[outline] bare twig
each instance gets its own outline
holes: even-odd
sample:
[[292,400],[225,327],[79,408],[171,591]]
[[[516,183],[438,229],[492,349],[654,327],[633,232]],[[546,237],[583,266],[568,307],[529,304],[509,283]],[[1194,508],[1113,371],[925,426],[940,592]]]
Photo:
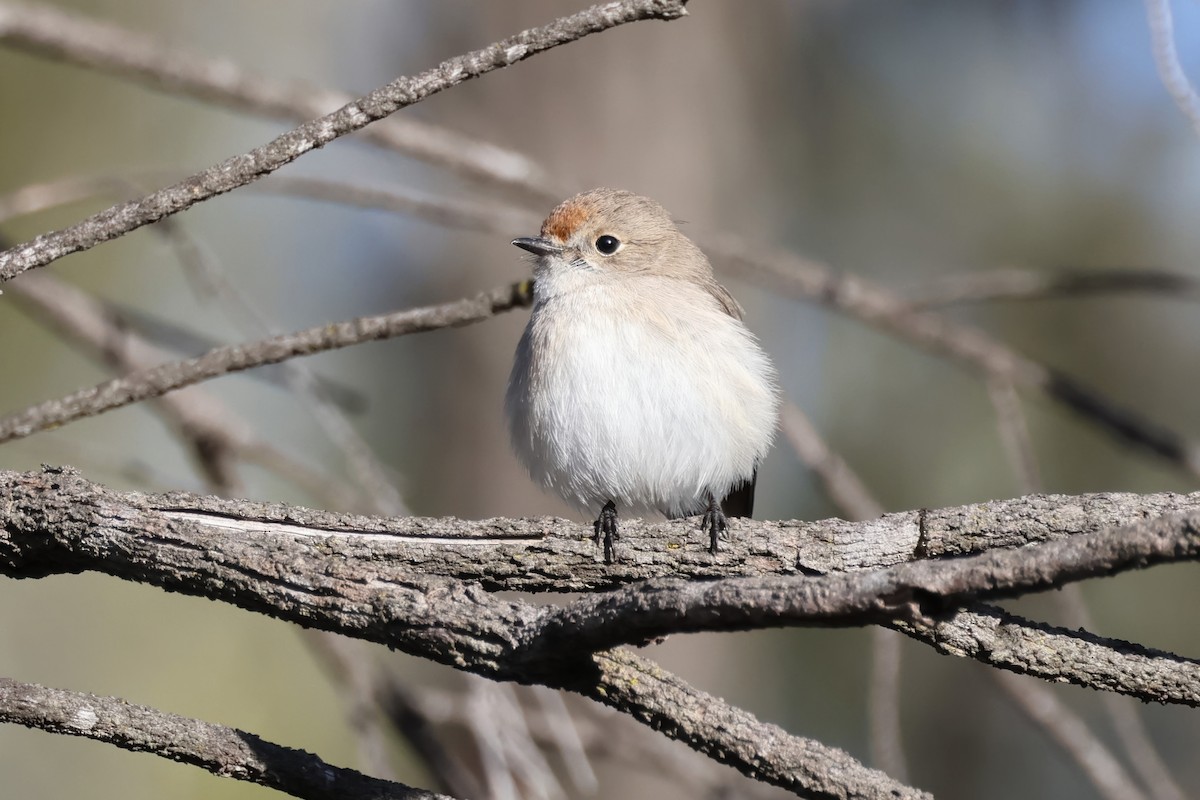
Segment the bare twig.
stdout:
[[1145,4],[1151,39],[1151,48],[1160,77],[1166,89],[1196,132],[1200,135],[1200,98],[1180,63],[1175,44],[1172,14],[1169,0],[1145,0]]
[[384,758],[378,751],[380,747],[378,725],[380,715],[386,718],[391,727],[405,739],[432,775],[440,789],[460,798],[486,797],[482,788],[465,766],[445,748],[433,730],[431,721],[412,691],[387,670],[380,669],[364,650],[366,646],[363,642],[317,631],[304,638],[308,644],[348,695],[346,702],[351,719],[351,726],[360,736],[361,749],[367,749],[367,759],[377,771]]
[[592,764],[571,712],[559,692],[543,687],[532,687],[534,699],[538,702],[548,741],[560,758],[573,785],[585,793],[595,793],[599,786]]
[[910,298],[914,308],[927,309],[969,303],[1078,297],[1105,294],[1121,294],[1142,293],[1160,295],[1175,299],[1200,299],[1200,282],[1193,276],[1184,273],[1151,269],[1070,269],[1042,270],[1007,268],[941,277],[907,291],[905,295]]
[[989,379],[987,383],[988,393],[996,414],[998,429],[1005,452],[1019,480],[1022,493],[1031,494],[1043,490],[1039,467],[1020,398],[1011,383],[1000,379]]
[[[869,738],[873,764],[899,780],[906,780],[908,772],[901,727],[900,682],[902,658],[901,641],[895,632],[877,626],[871,630],[871,662],[868,689]],[[781,410],[781,430],[802,461],[818,476],[826,493],[851,521],[862,521],[882,516],[883,508],[848,464],[831,449],[802,410],[791,401],[785,401]]]
[[871,629],[871,662],[867,697],[869,713],[868,732],[872,764],[898,780],[909,781],[908,759],[906,755],[901,720],[901,689],[902,639],[894,631],[881,627]]
[[174,715],[114,698],[48,688],[0,677],[0,722],[15,723],[51,732],[102,741],[127,750],[150,753],[203,768],[211,773],[273,788],[296,797],[317,800],[451,800],[445,797],[327,764],[315,755],[281,746],[236,729]]
[[[323,115],[355,100],[351,94],[294,81],[282,81],[256,74],[230,59],[211,57],[149,35],[52,7],[0,2],[0,42],[95,71],[106,72],[169,93],[183,95],[257,115],[305,121]],[[541,167],[525,156],[433,124],[411,119],[396,118],[365,129],[361,137],[377,145],[444,167],[474,180],[499,185],[543,202],[555,201],[561,194]]]
[[794,402],[785,401],[781,410],[781,430],[803,463],[813,470],[820,480],[825,492],[850,520],[861,521],[883,515],[884,508],[873,496],[858,476],[840,456],[829,447],[807,416]]
[[[1124,408],[1089,386],[1016,352],[978,330],[921,309],[883,287],[853,275],[836,273],[828,266],[790,254],[760,252],[733,237],[721,237],[703,243],[719,270],[797,299],[816,302],[977,371],[990,381],[1037,390],[1060,402],[1103,431],[1159,456],[1200,477],[1200,447],[1180,434]],[[428,200],[392,190],[355,187],[321,179],[276,179],[276,188],[286,193],[410,214],[437,224],[509,235],[525,216],[496,205]],[[830,488],[860,494],[849,479],[838,479]],[[800,426],[794,423],[784,434],[804,437]],[[830,470],[840,469],[831,461]],[[806,445],[797,439],[798,448]]]
[[1110,800],[1145,800],[1145,795],[1130,778],[1123,767],[1104,744],[1090,730],[1084,721],[1066,707],[1048,687],[1001,670],[995,670],[994,675],[997,682],[1020,707],[1024,713],[1050,735],[1052,739],[1083,771],[1102,796]]
[[[40,212],[55,207],[101,196],[109,196],[125,198],[130,194],[133,184],[124,177],[112,175],[79,175],[31,184],[0,194],[0,222],[21,216]],[[6,249],[12,245],[6,241],[3,245]]]
[[976,329],[954,322],[943,316],[919,310],[895,294],[861,277],[833,272],[828,266],[787,253],[764,253],[730,236],[704,243],[708,253],[728,274],[743,277],[791,297],[813,301],[862,321],[997,380],[1041,391],[1107,432],[1167,460],[1196,476],[1200,476],[1200,446],[1167,428],[1117,404],[1095,390],[1062,373],[1017,353]]
[[420,194],[400,187],[371,186],[339,180],[302,176],[281,175],[277,173],[247,188],[253,192],[301,197],[323,202],[381,211],[393,214],[414,217],[438,226],[479,232],[509,239],[521,231],[534,230],[541,221],[538,214],[505,204],[484,202],[477,200],[452,200]]
[[[1100,699],[1114,730],[1136,773],[1155,800],[1183,800],[1187,797],[1162,758],[1145,725],[1140,706],[1127,697],[1105,693]],[[1079,586],[1070,586],[1054,595],[1055,603],[1062,611],[1067,627],[1090,629],[1094,627],[1091,615]]]
[[[114,313],[86,293],[48,273],[31,275],[10,288],[11,294],[25,303],[39,317],[120,374],[148,368],[162,361],[162,353],[129,330]],[[222,494],[241,493],[241,483],[235,468],[236,458],[242,449],[252,444],[253,438],[249,427],[234,417],[215,398],[189,391],[159,398],[154,406],[189,447],[212,491]]]
[[[1037,683],[1021,679],[1003,670],[993,670],[988,673],[1004,693],[1016,701],[1017,707],[1077,765],[1103,797],[1140,799],[1144,796],[1099,737],[1095,736],[1085,721],[1066,707],[1052,691]],[[994,379],[988,381],[989,395],[996,413],[998,427],[1007,457],[1025,493],[1040,491],[1042,487],[1039,469],[1020,400],[1011,384]],[[1072,595],[1082,604],[1081,591],[1077,584],[1064,587],[1057,597]],[[1115,698],[1127,702],[1128,698]]]
[[450,303],[328,324],[247,344],[218,347],[199,357],[166,364],[102,383],[59,399],[51,400],[0,420],[0,443],[96,414],[142,401],[219,376],[293,358],[370,341],[470,324],[529,303],[529,286],[523,282]]
[[324,116],[304,124],[251,151],[229,159],[187,179],[135,201],[118,205],[67,228],[40,236],[30,242],[0,253],[0,283],[28,270],[94,246],[174,214],[197,203],[255,181],[312,150],[437,93],[494,70],[511,65],[546,50],[622,24],[647,19],[675,19],[686,13],[682,0],[623,0],[593,7],[450,60],[413,78],[402,77]]

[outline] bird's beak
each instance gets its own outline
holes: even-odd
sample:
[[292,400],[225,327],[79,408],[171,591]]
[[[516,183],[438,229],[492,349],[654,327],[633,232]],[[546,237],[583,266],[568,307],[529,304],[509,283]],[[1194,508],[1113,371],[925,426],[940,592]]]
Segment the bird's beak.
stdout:
[[563,252],[563,247],[543,237],[522,237],[512,240],[512,244],[522,249],[539,256],[547,256],[558,255]]

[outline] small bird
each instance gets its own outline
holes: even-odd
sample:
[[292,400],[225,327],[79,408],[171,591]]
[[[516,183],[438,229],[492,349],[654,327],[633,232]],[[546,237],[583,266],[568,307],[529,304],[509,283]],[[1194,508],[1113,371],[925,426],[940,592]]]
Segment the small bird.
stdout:
[[619,513],[659,512],[673,519],[702,513],[701,530],[710,534],[709,551],[715,553],[728,516],[751,516],[756,472],[772,443],[777,426],[780,397],[775,369],[742,319],[742,308],[715,279],[706,255],[680,231],[669,214],[659,203],[627,191],[598,188],[562,201],[544,221],[539,236],[514,239],[511,243],[535,255],[533,310],[516,352],[505,403],[513,449],[534,480],[589,513],[601,508],[594,525],[595,542],[603,540],[605,561],[614,560]]

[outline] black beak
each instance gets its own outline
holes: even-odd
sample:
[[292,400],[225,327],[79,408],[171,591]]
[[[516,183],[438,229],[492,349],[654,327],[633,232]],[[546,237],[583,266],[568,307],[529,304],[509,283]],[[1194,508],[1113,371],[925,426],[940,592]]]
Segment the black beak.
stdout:
[[561,254],[564,248],[543,237],[521,237],[512,240],[512,244],[522,249],[539,256],[548,256]]

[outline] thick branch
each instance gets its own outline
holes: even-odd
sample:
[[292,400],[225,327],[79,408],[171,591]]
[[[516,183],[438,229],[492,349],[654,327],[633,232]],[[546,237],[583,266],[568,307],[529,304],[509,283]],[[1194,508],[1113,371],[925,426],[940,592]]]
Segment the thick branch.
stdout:
[[[174,494],[154,496],[109,491],[70,472],[47,470],[39,474],[0,473],[0,508],[7,508],[0,546],[0,572],[19,578],[93,569],[180,592],[203,595],[302,624],[357,636],[495,678],[558,684],[583,652],[678,631],[727,630],[788,624],[855,625],[885,622],[940,649],[1053,680],[1066,680],[1164,702],[1200,705],[1200,667],[1193,661],[1090,635],[1039,626],[974,603],[974,598],[1037,590],[1082,577],[1195,556],[1198,495],[1042,497],[919,513],[925,519],[926,547],[943,554],[1054,539],[1025,547],[984,552],[968,557],[900,563],[889,568],[804,576],[794,566],[808,547],[828,559],[829,545],[818,540],[832,531],[857,531],[850,544],[914,524],[901,514],[862,524],[742,522],[732,545],[769,553],[780,529],[805,526],[808,537],[792,540],[788,567],[776,563],[776,577],[640,584],[558,608],[507,601],[446,577],[478,581],[488,563],[506,561],[538,579],[488,580],[499,588],[585,589],[610,586],[657,574],[674,577],[749,575],[752,563],[770,568],[770,560],[712,559],[697,536],[684,543],[690,522],[630,524],[623,542],[628,549],[645,534],[662,553],[650,567],[602,566],[584,527],[558,520],[494,520],[474,523],[452,520],[367,518]],[[1172,510],[1175,514],[1117,529],[1114,524]],[[614,571],[607,580],[579,581],[598,569]],[[559,582],[550,577],[573,565]]]
[[1055,588],[1074,581],[1200,556],[1200,511],[1185,515],[1170,515],[1088,535],[1078,535],[1019,548],[995,549],[956,559],[923,559],[868,573],[852,572],[810,577],[771,577],[730,579],[706,582],[664,581],[642,583],[574,602],[547,615],[538,634],[549,648],[599,650],[676,633],[755,629],[800,623],[839,626],[912,619],[920,620],[968,601],[1013,596]]
[[536,29],[528,30],[476,51],[449,60],[417,76],[399,78],[326,116],[310,121],[245,154],[235,156],[185,180],[135,201],[117,205],[70,227],[41,236],[0,254],[0,283],[33,268],[43,266],[66,255],[89,248],[176,213],[202,201],[257,180],[309,152],[432,95],[499,68],[509,66],[543,51],[616,26],[644,19],[675,19],[686,13],[682,0],[627,0],[595,6]]
[[[813,798],[915,798],[927,796],[863,766],[840,750],[790,735],[679,681],[651,662],[621,650],[596,653],[547,651],[537,658],[528,650],[549,610],[489,595],[474,585],[344,557],[348,552],[383,537],[372,535],[244,536],[147,506],[144,495],[114,493],[86,481],[73,472],[49,469],[37,474],[0,473],[0,507],[5,530],[0,537],[0,573],[20,578],[95,570],[170,590],[217,599],[307,626],[367,639],[484,676],[570,689],[629,714],[756,778]],[[454,547],[456,541],[441,539],[439,546]]]
[[[1200,512],[1200,495],[1103,493],[1077,496],[1039,495],[972,505],[888,514],[865,522],[730,520],[731,537],[713,557],[693,521],[660,522],[624,519],[619,561],[606,566],[591,541],[591,527],[557,518],[465,520],[410,517],[385,518],[333,513],[294,506],[228,500],[179,492],[162,495],[119,493],[85,482],[77,502],[91,502],[98,496],[125,515],[154,510],[175,521],[194,524],[200,532],[244,542],[297,542],[335,548],[351,568],[393,570],[476,581],[490,589],[579,592],[603,590],[655,578],[705,579],[745,576],[820,574],[885,568],[913,560],[1018,546],[1096,532],[1144,518]],[[9,472],[0,482],[0,498],[13,493],[31,506],[43,502],[31,477]]]
[[324,800],[450,800],[443,796],[367,776],[355,771],[330,765],[314,755],[268,742],[243,731],[167,713],[114,698],[48,688],[0,677],[0,722],[15,723],[52,732],[103,741],[129,751],[146,752],[201,767],[217,775],[260,784],[300,798]]

